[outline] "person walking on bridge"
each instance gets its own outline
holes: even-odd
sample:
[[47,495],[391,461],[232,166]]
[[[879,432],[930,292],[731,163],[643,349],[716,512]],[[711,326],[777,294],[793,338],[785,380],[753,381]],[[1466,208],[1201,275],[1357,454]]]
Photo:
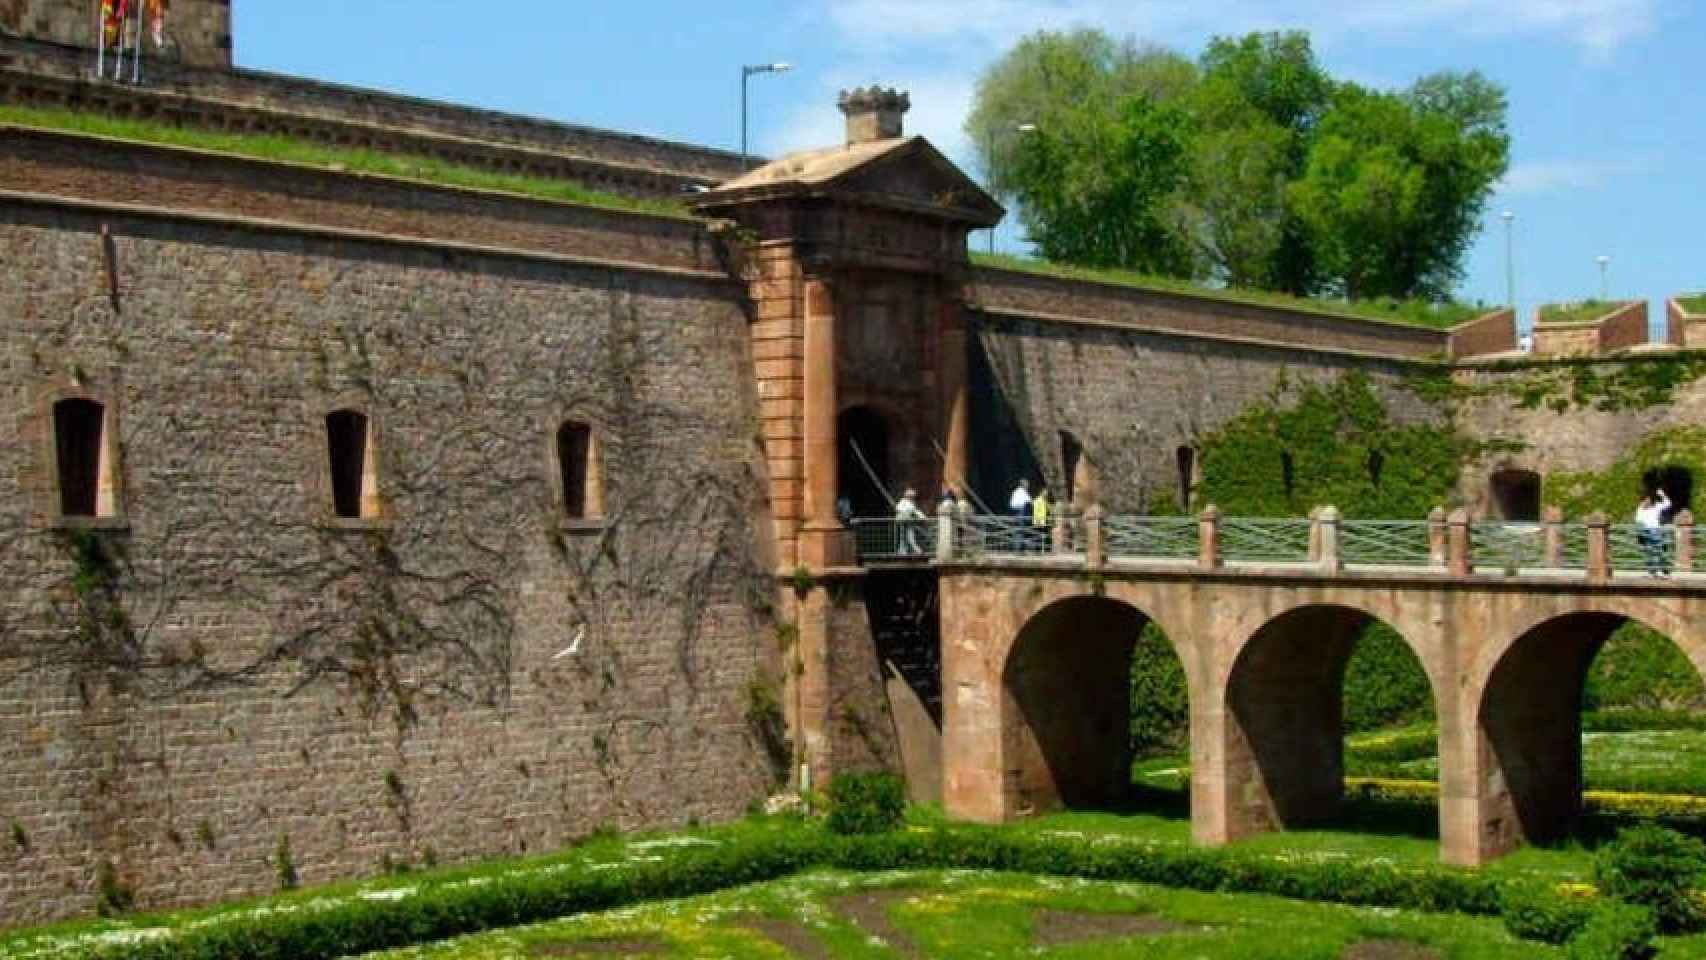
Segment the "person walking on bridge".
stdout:
[[1039,552],[1049,553],[1050,538],[1049,527],[1051,516],[1051,504],[1046,485],[1039,487],[1031,505],[1032,540]]
[[1638,528],[1638,535],[1645,557],[1648,576],[1668,577],[1670,570],[1664,538],[1663,521],[1671,503],[1663,488],[1656,488],[1653,492],[1644,496],[1635,512],[1635,521]]
[[909,488],[904,491],[903,495],[896,505],[895,514],[899,544],[898,552],[903,555],[917,555],[923,552],[919,536],[920,530],[926,518],[915,502],[916,492]]

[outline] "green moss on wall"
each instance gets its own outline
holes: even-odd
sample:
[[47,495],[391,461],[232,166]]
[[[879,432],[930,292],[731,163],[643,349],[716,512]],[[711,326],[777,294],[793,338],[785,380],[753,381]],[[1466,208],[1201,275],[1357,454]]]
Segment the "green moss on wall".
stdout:
[[1347,517],[1419,518],[1450,499],[1463,463],[1477,447],[1450,427],[1436,424],[1395,425],[1367,377],[1353,372],[1328,385],[1305,384],[1297,389],[1289,404],[1282,401],[1286,384],[1279,384],[1270,402],[1250,408],[1202,440],[1202,495],[1229,516],[1302,516],[1315,506],[1333,504]]
[[1650,433],[1607,469],[1599,472],[1558,472],[1543,477],[1542,500],[1545,505],[1560,507],[1567,518],[1581,518],[1597,511],[1604,512],[1615,522],[1632,522],[1633,512],[1644,490],[1644,479],[1654,471],[1673,467],[1687,470],[1696,478],[1706,478],[1706,427],[1686,426]]

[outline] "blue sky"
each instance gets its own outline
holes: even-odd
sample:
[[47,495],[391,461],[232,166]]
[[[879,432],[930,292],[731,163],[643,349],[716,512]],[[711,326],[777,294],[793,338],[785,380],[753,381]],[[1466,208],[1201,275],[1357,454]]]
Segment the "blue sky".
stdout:
[[[1505,243],[1498,210],[1513,210],[1518,301],[1526,318],[1538,302],[1598,295],[1600,254],[1609,256],[1610,293],[1652,299],[1657,324],[1665,296],[1706,288],[1706,88],[1697,66],[1706,47],[1706,4],[1690,0],[816,0],[690,3],[667,0],[627,4],[511,0],[483,5],[443,0],[235,0],[235,49],[242,65],[722,147],[739,143],[739,64],[786,60],[797,66],[788,74],[755,77],[750,86],[752,149],[767,154],[838,142],[842,124],[833,102],[839,88],[878,82],[911,91],[908,131],[925,135],[975,174],[960,127],[980,71],[1029,30],[1092,25],[1196,55],[1210,35],[1283,28],[1308,29],[1324,64],[1337,76],[1388,88],[1440,69],[1480,69],[1507,88],[1511,101],[1513,167],[1490,205],[1487,228],[1468,260],[1462,297],[1496,303],[1505,299]],[[1009,230],[998,241],[1010,250],[1018,243]]]

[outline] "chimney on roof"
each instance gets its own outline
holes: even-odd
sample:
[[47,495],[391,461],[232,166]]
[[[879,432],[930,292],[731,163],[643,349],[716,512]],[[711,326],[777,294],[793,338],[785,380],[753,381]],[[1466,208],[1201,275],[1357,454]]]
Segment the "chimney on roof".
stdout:
[[903,116],[910,107],[910,99],[907,93],[873,85],[863,89],[858,88],[840,93],[838,105],[846,118],[846,138],[848,146],[880,140],[903,137]]

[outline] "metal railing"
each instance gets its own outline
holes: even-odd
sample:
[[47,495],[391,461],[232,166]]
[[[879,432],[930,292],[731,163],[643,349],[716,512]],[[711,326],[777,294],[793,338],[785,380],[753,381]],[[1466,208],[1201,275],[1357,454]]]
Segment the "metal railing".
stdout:
[[1102,519],[1104,549],[1109,556],[1124,556],[1181,559],[1196,559],[1200,550],[1200,523],[1197,518],[1186,516],[1109,516]]
[[1222,559],[1228,562],[1305,562],[1311,559],[1310,543],[1312,522],[1307,519],[1279,518],[1226,518],[1221,520],[1220,545]]
[[1426,521],[1344,521],[1339,528],[1339,552],[1345,564],[1428,567],[1434,564],[1430,543],[1430,524]]
[[935,518],[904,521],[889,518],[855,518],[849,523],[854,535],[856,553],[861,561],[882,560],[927,560],[935,557],[938,527]]
[[[1051,527],[1036,526],[1029,518],[1005,515],[959,514],[944,529],[942,517],[903,522],[890,517],[857,519],[849,522],[860,561],[927,562],[938,557],[938,538],[945,529],[953,535],[946,554],[955,558],[1073,556],[1099,565],[1107,560],[1197,562],[1211,568],[1220,564],[1316,564],[1328,570],[1346,566],[1446,570],[1463,564],[1476,573],[1555,573],[1586,571],[1590,577],[1673,568],[1682,552],[1684,567],[1692,567],[1692,520],[1684,520],[1685,535],[1675,527],[1659,528],[1651,545],[1640,528],[1626,523],[1604,527],[1605,567],[1590,569],[1589,546],[1599,534],[1585,522],[1527,523],[1445,521],[1437,510],[1431,520],[1339,520],[1333,511],[1323,509],[1318,518],[1228,518],[1206,513],[1201,516],[1092,515],[1057,517]],[[1218,550],[1205,550],[1204,540],[1212,531]]]

